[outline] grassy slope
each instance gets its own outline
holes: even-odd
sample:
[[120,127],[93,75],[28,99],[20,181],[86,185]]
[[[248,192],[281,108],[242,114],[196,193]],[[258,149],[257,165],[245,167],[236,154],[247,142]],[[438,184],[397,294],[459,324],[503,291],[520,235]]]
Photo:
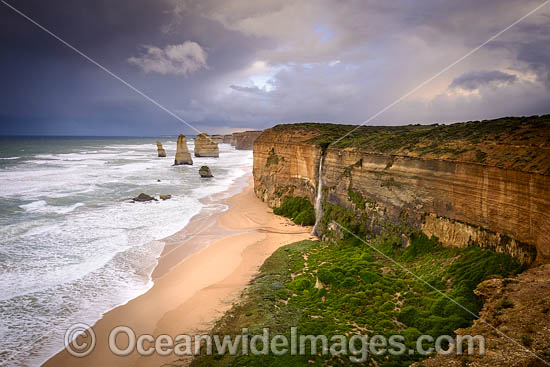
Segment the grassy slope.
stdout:
[[[494,166],[534,172],[549,175],[550,171],[550,115],[525,117],[508,117],[494,120],[474,121],[443,125],[371,126],[362,126],[310,123],[279,125],[273,128],[276,132],[288,129],[308,131],[318,131],[319,135],[311,140],[312,143],[333,148],[353,148],[365,151],[393,155],[399,155],[480,163]],[[344,134],[354,131],[344,138],[339,140]]]
[[[291,326],[298,326],[298,334],[328,335],[347,334],[389,335],[398,333],[406,337],[408,346],[421,334],[441,335],[452,334],[455,329],[470,325],[473,317],[437,292],[361,242],[348,240],[335,245],[323,242],[304,241],[288,245],[280,249],[264,262],[260,272],[244,293],[241,299],[215,326],[213,334],[236,334],[244,327],[248,327],[251,335],[261,333],[263,327],[270,327],[272,335],[279,333],[288,335]],[[479,312],[480,302],[472,292],[479,282],[494,274],[504,276],[521,270],[519,264],[508,256],[476,247],[465,249],[445,248],[420,235],[405,252],[381,236],[371,244],[406,266],[431,285],[444,291],[473,312]],[[316,365],[351,365],[350,359],[325,356],[215,356],[202,356],[194,360],[193,366],[307,366],[314,360]],[[378,360],[379,366],[401,366],[410,364],[420,356],[406,356]],[[318,278],[322,283],[321,289],[315,287]]]

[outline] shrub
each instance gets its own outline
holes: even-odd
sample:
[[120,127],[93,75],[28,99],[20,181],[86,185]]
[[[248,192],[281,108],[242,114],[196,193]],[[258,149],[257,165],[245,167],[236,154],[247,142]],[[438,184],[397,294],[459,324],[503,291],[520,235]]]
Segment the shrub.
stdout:
[[297,224],[302,225],[311,225],[315,224],[315,213],[314,208],[307,198],[303,197],[293,197],[285,200],[282,205],[278,208],[274,208],[274,213],[291,219]]
[[421,234],[413,237],[410,246],[405,250],[403,254],[403,258],[410,260],[414,259],[418,257],[429,253],[433,251],[436,246],[438,241],[436,237],[428,238],[425,234]]
[[320,268],[318,271],[317,275],[319,279],[322,283],[330,285],[330,284],[334,284],[336,280],[336,276],[331,271],[324,268]]
[[372,271],[362,270],[359,275],[362,281],[366,284],[370,284],[378,281],[382,277],[376,273],[370,272]]
[[313,211],[314,210],[305,210],[301,212],[300,212],[293,221],[297,224],[304,226],[313,225],[315,224],[315,215]]

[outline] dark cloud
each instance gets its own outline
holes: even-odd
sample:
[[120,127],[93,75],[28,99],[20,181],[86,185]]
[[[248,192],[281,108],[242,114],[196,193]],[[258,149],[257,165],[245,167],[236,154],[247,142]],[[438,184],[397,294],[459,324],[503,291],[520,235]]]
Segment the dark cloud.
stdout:
[[453,80],[449,87],[452,88],[460,88],[468,90],[474,90],[480,88],[481,86],[493,84],[507,84],[515,82],[518,78],[514,75],[503,72],[496,70],[489,71],[483,70],[485,71],[473,71],[465,73],[461,75]]
[[[391,1],[353,1],[342,3],[333,1],[277,0],[262,2],[251,0],[214,1],[152,0],[92,0],[59,1],[20,0],[13,4],[24,12],[201,130],[212,132],[227,131],[233,128],[264,128],[280,122],[309,121],[329,121],[341,123],[361,123],[539,5],[539,0],[444,1],[430,0],[420,3],[403,0]],[[178,121],[6,7],[0,4],[0,74],[3,86],[0,91],[0,133],[45,133],[135,135],[192,132]],[[530,115],[550,112],[550,50],[550,4],[531,16],[375,119],[375,124],[445,122],[513,115]]]

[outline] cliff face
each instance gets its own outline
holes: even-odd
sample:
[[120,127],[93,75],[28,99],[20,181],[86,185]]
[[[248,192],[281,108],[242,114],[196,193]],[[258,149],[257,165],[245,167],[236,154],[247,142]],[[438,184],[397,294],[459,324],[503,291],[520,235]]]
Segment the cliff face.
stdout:
[[[540,162],[549,161],[550,123],[531,129],[523,128],[523,144],[515,140],[506,145],[509,133],[504,131],[496,148],[483,139],[469,145],[487,147],[473,153],[463,139],[461,155],[449,156],[447,148],[438,153],[417,154],[421,143],[408,147],[406,151],[396,145],[389,153],[350,144],[339,147],[326,143],[338,140],[327,136],[326,130],[298,124],[293,126],[277,127],[265,131],[254,143],[254,179],[256,195],[272,206],[279,206],[286,197],[305,196],[314,204],[318,183],[318,167],[324,153],[324,164],[322,168],[323,206],[326,216],[331,206],[347,209],[367,234],[379,234],[384,227],[399,231],[406,244],[407,227],[421,230],[429,236],[434,235],[445,245],[462,247],[474,244],[511,254],[525,263],[530,263],[538,256],[537,261],[550,261],[550,176]],[[325,217],[319,229],[327,237],[338,235],[330,218]],[[519,151],[522,157],[529,157],[520,169],[514,167],[518,160]],[[524,139],[526,129],[541,139]],[[444,141],[441,145],[445,147],[456,142]],[[531,160],[540,163],[531,166]]]
[[205,133],[201,133],[196,137],[194,142],[195,146],[194,151],[194,155],[197,157],[219,157],[219,149],[217,143]]
[[252,150],[254,142],[260,135],[263,131],[246,131],[244,132],[233,133],[233,138],[231,144],[235,146],[236,149],[241,150]]

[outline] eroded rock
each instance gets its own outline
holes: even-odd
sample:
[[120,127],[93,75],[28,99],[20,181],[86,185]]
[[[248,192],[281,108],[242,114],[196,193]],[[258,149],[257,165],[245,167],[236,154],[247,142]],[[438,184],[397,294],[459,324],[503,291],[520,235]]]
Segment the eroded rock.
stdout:
[[209,167],[207,166],[202,166],[199,170],[199,172],[200,176],[205,178],[212,177],[214,177],[213,176]]
[[166,157],[166,152],[162,145],[163,144],[159,141],[156,142],[157,147],[158,157]]
[[186,141],[186,137],[182,134],[181,133],[178,137],[177,146],[177,151],[176,153],[174,165],[184,165],[182,164],[192,165],[193,163],[190,153],[188,149]]
[[153,197],[149,195],[144,193],[140,193],[137,197],[133,198],[133,201],[136,202],[142,202],[155,201],[157,200]]
[[194,155],[197,157],[219,157],[219,151],[218,144],[209,136],[205,133],[201,133],[196,137],[194,142],[195,146],[194,151]]

